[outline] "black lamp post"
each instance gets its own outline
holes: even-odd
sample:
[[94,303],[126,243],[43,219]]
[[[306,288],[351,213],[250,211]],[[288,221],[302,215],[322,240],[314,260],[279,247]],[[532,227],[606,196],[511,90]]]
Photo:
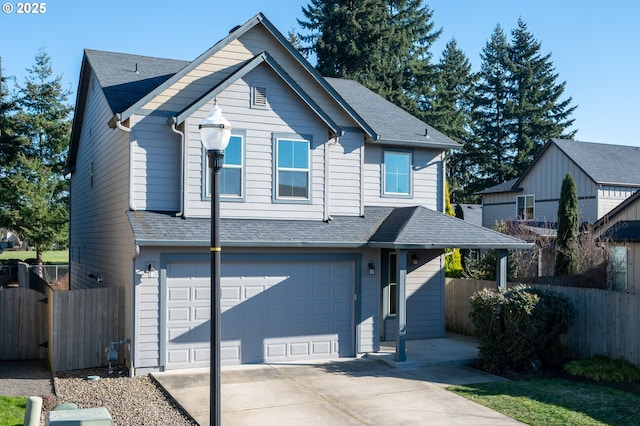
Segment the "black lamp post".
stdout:
[[210,345],[210,426],[221,426],[221,379],[220,356],[221,329],[220,324],[221,313],[220,306],[220,265],[221,253],[219,232],[220,212],[219,214],[220,187],[219,178],[221,169],[223,165],[224,152],[229,142],[231,134],[231,127],[229,123],[222,115],[220,108],[214,100],[214,104],[207,116],[199,127],[203,146],[207,151],[209,166],[212,170],[211,191],[211,260]]

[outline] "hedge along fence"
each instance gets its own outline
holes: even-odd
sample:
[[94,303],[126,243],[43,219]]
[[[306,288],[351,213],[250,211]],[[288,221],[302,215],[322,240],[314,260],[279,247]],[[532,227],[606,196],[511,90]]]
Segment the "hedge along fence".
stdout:
[[[576,310],[575,322],[567,334],[561,335],[561,341],[573,358],[587,358],[597,354],[606,355],[612,358],[623,358],[640,367],[640,295],[635,295],[598,289],[536,285],[535,287],[549,289],[567,295],[571,300]],[[484,288],[495,289],[497,285],[492,281],[457,279],[447,279],[445,286],[445,324],[448,331],[469,335],[474,335],[474,328],[469,317],[470,308],[469,297]]]

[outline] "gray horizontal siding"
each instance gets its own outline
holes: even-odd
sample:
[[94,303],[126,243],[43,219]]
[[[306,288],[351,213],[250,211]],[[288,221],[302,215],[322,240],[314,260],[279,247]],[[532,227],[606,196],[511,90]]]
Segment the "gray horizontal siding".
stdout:
[[364,200],[366,206],[408,206],[421,205],[434,210],[441,210],[442,204],[442,194],[440,189],[442,184],[442,155],[440,150],[412,149],[413,155],[413,198],[381,197],[383,152],[385,148],[378,145],[368,144],[365,147],[364,176]]
[[342,215],[355,216],[360,215],[361,193],[361,157],[363,150],[364,137],[363,133],[357,132],[348,132],[342,136],[337,144],[331,145],[330,172],[330,209],[332,215]]
[[[221,213],[222,217],[249,218],[261,218],[270,217],[288,219],[322,220],[324,209],[324,144],[328,139],[327,127],[308,107],[299,100],[292,90],[270,72],[262,67],[258,67],[241,80],[231,86],[220,95],[217,100],[223,111],[224,115],[234,128],[243,130],[246,134],[245,145],[246,175],[244,203],[221,201]],[[295,134],[311,136],[313,144],[311,168],[312,181],[311,186],[311,203],[273,203],[273,134]],[[210,215],[210,201],[202,199],[203,170],[203,155],[198,126],[208,112],[210,106],[206,106],[187,120],[188,159],[188,173],[186,181],[186,196],[187,200],[186,215],[193,217],[206,217]],[[267,84],[269,108],[265,110],[249,108],[251,81]]]
[[[131,282],[132,276],[131,267],[135,249],[132,232],[126,216],[129,202],[129,134],[117,129],[111,129],[107,124],[112,117],[112,113],[102,92],[93,75],[90,80],[75,169],[71,176],[70,219],[70,287],[74,289],[91,288],[99,286],[120,287],[125,288],[125,336],[112,336],[113,340],[130,337],[132,305]],[[101,284],[89,275],[102,277]],[[93,178],[91,174],[91,163],[93,163]]]

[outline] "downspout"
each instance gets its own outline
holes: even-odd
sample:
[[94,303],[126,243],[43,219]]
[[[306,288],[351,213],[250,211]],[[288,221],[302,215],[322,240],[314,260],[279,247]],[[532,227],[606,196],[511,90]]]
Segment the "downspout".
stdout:
[[131,321],[132,327],[130,336],[131,336],[129,347],[129,360],[130,364],[129,369],[129,377],[134,377],[136,368],[135,361],[133,354],[135,353],[136,337],[135,331],[136,329],[136,317],[134,313],[136,310],[136,262],[138,257],[140,253],[140,248],[138,244],[136,244],[134,254],[132,258],[132,305],[132,317]]
[[336,145],[339,141],[340,137],[336,135],[328,140],[325,146],[325,175],[324,212],[324,216],[323,220],[327,222],[332,220],[332,217],[330,213],[330,184],[331,186],[330,177],[330,162],[331,154],[330,152],[331,146]]
[[185,190],[184,186],[185,178],[185,173],[186,169],[184,164],[185,154],[185,132],[178,130],[178,125],[170,118],[169,124],[172,131],[180,136],[180,211],[175,215],[178,217],[184,216],[185,204]]
[[[129,202],[129,206],[130,210],[134,211],[138,210],[137,209],[134,202],[133,180],[133,167],[134,163],[133,158],[133,145],[129,139]],[[116,117],[115,122],[115,126],[119,129],[127,133],[131,133],[132,129],[123,125],[120,120],[120,119]]]
[[366,142],[366,138],[361,146],[360,165],[360,207],[360,217],[365,217],[364,207],[365,209],[365,189],[364,185],[365,173],[365,158]]

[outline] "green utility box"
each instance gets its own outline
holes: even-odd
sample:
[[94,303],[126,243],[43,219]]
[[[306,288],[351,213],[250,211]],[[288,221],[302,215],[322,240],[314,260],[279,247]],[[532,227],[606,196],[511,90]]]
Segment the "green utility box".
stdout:
[[45,424],[48,426],[113,426],[113,421],[111,415],[105,407],[94,408],[71,410],[57,410],[52,411],[47,414]]

